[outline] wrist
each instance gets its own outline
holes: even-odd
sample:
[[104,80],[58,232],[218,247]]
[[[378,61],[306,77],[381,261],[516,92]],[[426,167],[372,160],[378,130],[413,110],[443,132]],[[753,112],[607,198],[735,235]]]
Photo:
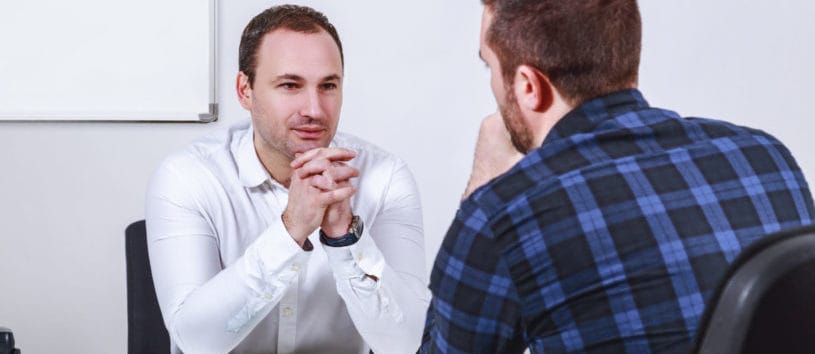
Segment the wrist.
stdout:
[[324,227],[320,227],[323,234],[330,238],[338,238],[343,236],[348,233],[350,227],[354,217],[350,214],[346,217],[342,218],[342,221],[334,223],[334,225],[327,225]]
[[284,227],[289,234],[292,239],[302,247],[304,247],[305,242],[307,241],[308,233],[303,232],[297,225],[288,215],[285,210],[281,217]]
[[348,231],[348,227],[344,227],[346,228],[321,228],[322,233],[326,235],[326,237],[333,238],[338,238],[344,236]]
[[356,243],[362,235],[364,226],[362,220],[357,216],[353,216],[345,234],[338,237],[329,237],[321,228],[320,233],[320,241],[325,245],[332,247],[343,247],[352,245]]
[[488,182],[490,180],[483,177],[483,173],[479,173],[477,170],[473,170],[464,192],[462,196],[462,200],[466,199],[476,190]]

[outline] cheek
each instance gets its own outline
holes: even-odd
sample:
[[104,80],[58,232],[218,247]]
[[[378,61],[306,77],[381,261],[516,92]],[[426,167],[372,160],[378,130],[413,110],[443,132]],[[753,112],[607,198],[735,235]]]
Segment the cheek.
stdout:
[[253,124],[257,127],[261,127],[266,133],[266,135],[273,134],[279,134],[280,127],[286,127],[286,122],[287,112],[289,108],[272,100],[257,101],[256,99],[252,112]]
[[338,95],[334,95],[327,97],[324,101],[324,108],[326,112],[333,120],[337,120],[340,114],[342,103],[342,94]]
[[295,100],[282,98],[282,97],[267,96],[258,106],[261,114],[265,117],[266,120],[279,122],[292,114],[292,112],[296,111],[296,107]]

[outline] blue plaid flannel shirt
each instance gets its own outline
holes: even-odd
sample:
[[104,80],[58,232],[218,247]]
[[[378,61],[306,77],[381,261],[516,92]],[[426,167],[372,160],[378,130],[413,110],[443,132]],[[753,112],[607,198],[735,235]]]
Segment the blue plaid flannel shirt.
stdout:
[[705,304],[729,265],[745,246],[774,231],[811,223],[815,213],[808,185],[790,153],[779,141],[764,132],[709,119],[683,118],[673,112],[650,107],[638,90],[626,90],[586,102],[563,118],[539,147],[506,173],[482,187],[462,203],[435,260],[430,287],[433,293],[421,353],[519,353],[528,347],[534,353],[619,353],[688,352]]

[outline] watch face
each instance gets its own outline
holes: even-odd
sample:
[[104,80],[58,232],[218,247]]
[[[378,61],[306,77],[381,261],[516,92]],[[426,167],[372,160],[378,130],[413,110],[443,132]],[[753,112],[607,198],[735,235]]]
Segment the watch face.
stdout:
[[351,224],[349,228],[349,233],[353,234],[358,238],[360,237],[362,233],[362,229],[363,225],[361,219],[357,215],[353,216]]

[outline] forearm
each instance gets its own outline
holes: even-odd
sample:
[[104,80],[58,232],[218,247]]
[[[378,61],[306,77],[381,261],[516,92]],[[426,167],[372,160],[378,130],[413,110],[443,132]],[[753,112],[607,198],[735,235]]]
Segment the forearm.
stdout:
[[184,352],[226,352],[237,346],[280,300],[290,284],[297,276],[296,264],[305,262],[306,253],[299,249],[293,240],[282,237],[274,226],[262,233],[258,238],[235,263],[221,271],[215,239],[196,236],[184,236],[168,237],[151,242],[150,251],[157,293],[168,330],[174,341]]
[[[395,353],[406,352],[414,352],[420,342],[425,312],[428,306],[429,296],[426,286],[426,282],[420,275],[413,272],[398,272],[386,264],[378,250],[366,247],[365,250],[335,249],[327,250],[337,285],[337,291],[346,304],[349,314],[363,338],[375,352]],[[423,265],[417,265],[418,269],[423,269]],[[416,259],[423,262],[423,256]]]
[[185,292],[187,296],[173,305],[165,313],[168,331],[177,346],[184,352],[196,353],[201,352],[227,352],[235,348],[249,333],[274,307],[277,302],[258,297],[253,290],[246,285],[236,266],[224,270],[204,285],[194,289],[176,289],[172,292],[182,297]]

